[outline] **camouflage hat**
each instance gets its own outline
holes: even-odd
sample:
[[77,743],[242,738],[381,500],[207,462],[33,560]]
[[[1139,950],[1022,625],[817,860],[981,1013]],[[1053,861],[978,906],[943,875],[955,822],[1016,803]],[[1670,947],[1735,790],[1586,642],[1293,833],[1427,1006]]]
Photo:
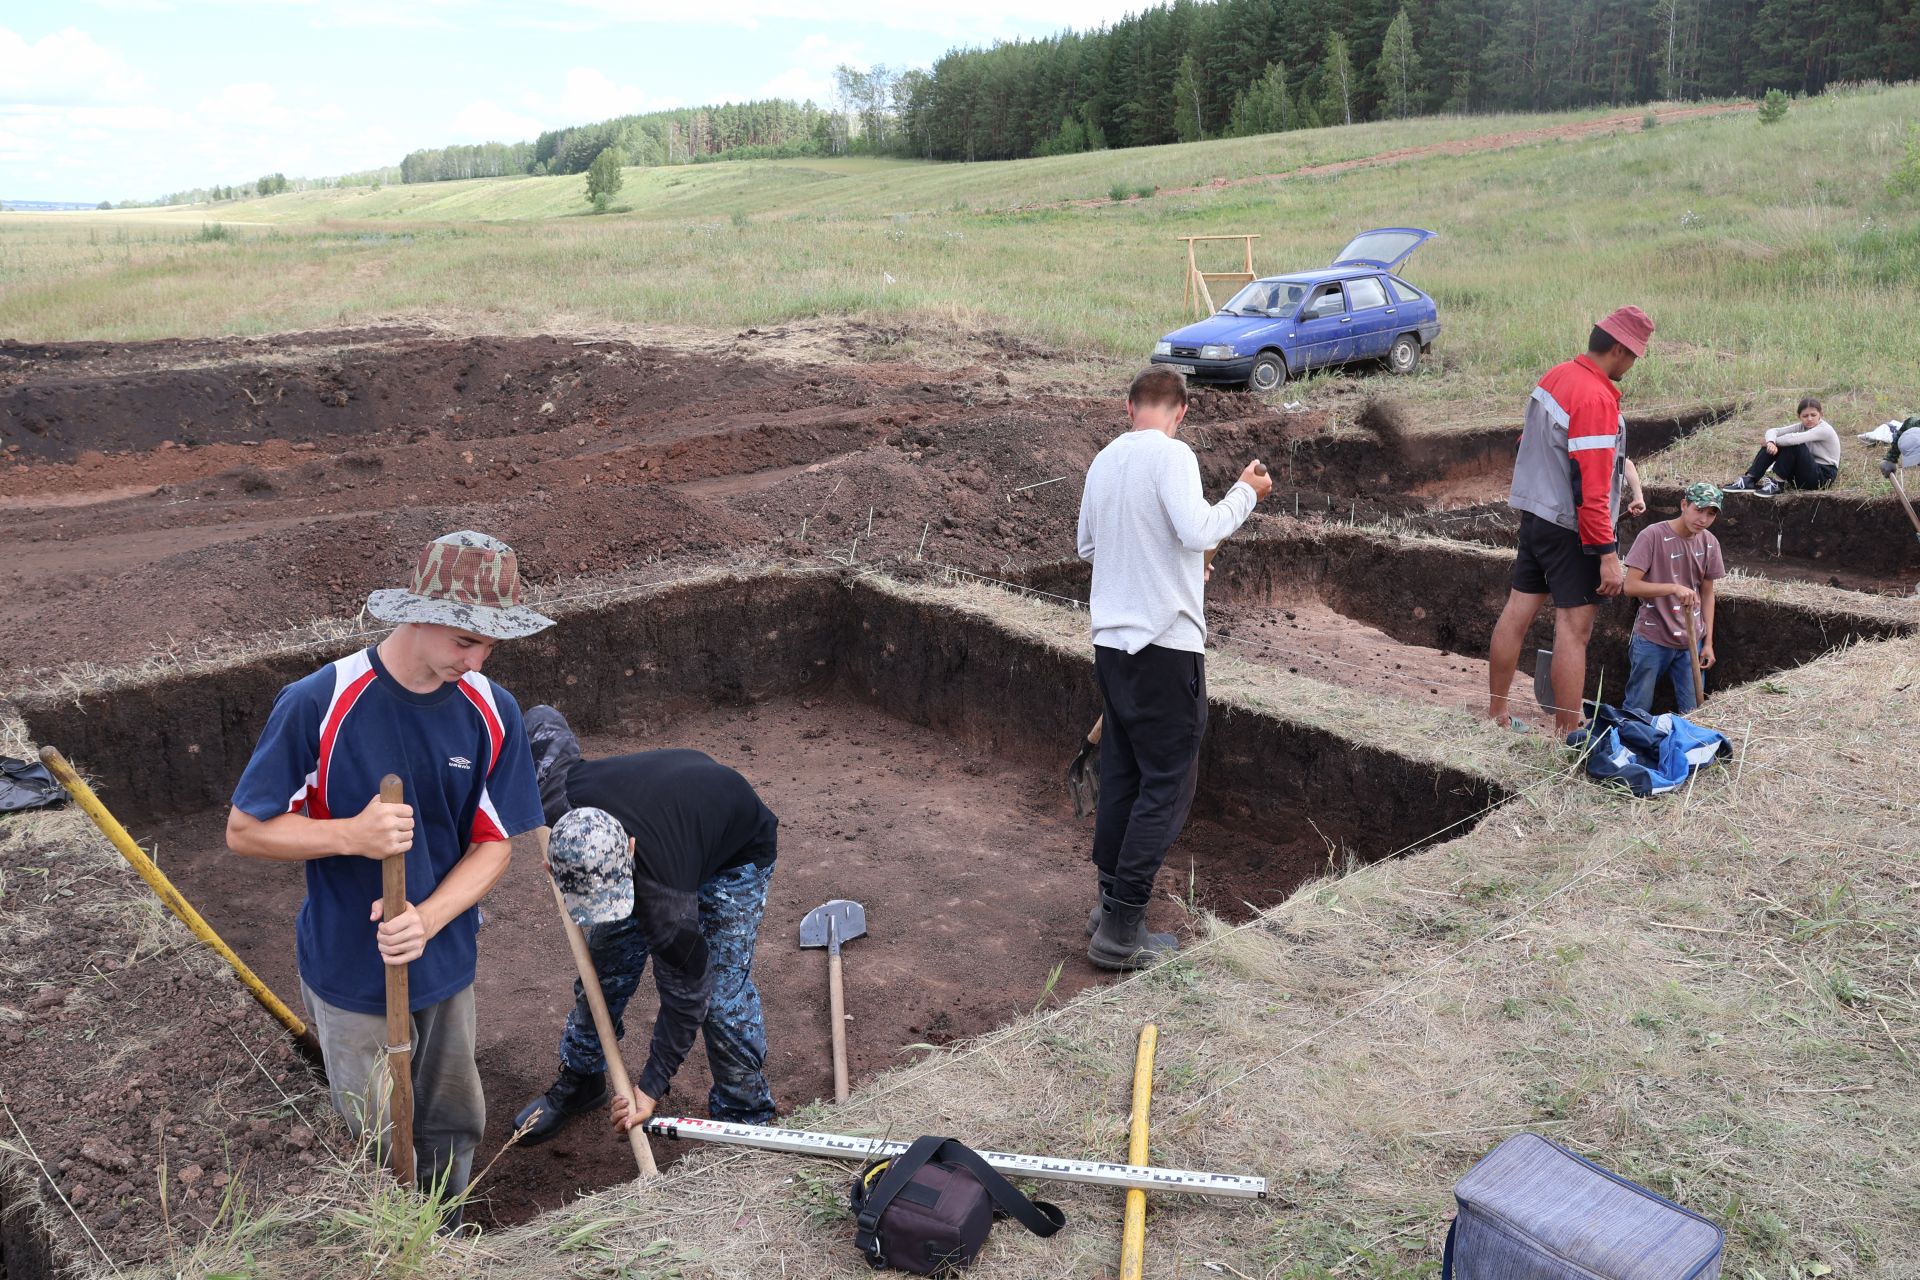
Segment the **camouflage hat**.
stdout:
[[1724,496],[1722,489],[1709,482],[1701,481],[1689,485],[1683,492],[1683,498],[1697,508],[1711,508],[1717,510],[1723,508]]
[[547,856],[553,879],[560,889],[570,917],[582,927],[627,919],[634,907],[633,864],[628,835],[618,820],[602,809],[585,807],[570,810],[553,825],[549,838]]
[[503,542],[478,532],[464,531],[446,535],[428,544],[417,559],[410,588],[374,591],[365,608],[375,618],[388,623],[428,623],[453,627],[497,639],[512,639],[531,635],[552,625],[552,620],[525,606],[515,553]]

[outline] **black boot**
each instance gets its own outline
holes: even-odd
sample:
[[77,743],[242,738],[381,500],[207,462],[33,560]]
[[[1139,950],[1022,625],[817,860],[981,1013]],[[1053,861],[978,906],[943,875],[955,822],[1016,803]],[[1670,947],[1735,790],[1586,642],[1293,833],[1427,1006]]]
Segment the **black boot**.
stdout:
[[[1093,937],[1098,930],[1103,908],[1098,900],[1090,910],[1086,928],[1086,933],[1089,938]],[[1111,895],[1114,883],[1114,877],[1104,872],[1098,872],[1098,899],[1103,899]]]
[[514,1124],[516,1131],[533,1122],[519,1140],[521,1146],[534,1146],[549,1140],[557,1133],[569,1117],[598,1108],[606,1102],[607,1088],[603,1073],[587,1074],[577,1072],[563,1065],[558,1078],[545,1093],[526,1104],[515,1116]]
[[1144,968],[1176,952],[1179,944],[1173,935],[1147,932],[1144,921],[1146,904],[1123,904],[1110,895],[1103,895],[1101,921],[1088,949],[1089,959],[1098,967],[1110,970],[1123,970]]

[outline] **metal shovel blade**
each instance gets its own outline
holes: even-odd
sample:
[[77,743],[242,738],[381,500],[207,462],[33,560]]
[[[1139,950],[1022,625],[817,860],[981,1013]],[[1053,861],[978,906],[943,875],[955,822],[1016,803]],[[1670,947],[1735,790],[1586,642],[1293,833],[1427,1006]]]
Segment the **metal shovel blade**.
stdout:
[[1552,663],[1552,651],[1548,649],[1538,649],[1534,677],[1534,691],[1536,700],[1543,711],[1553,712],[1555,708],[1553,686],[1551,673]]
[[844,943],[864,935],[866,928],[864,908],[860,903],[849,900],[832,900],[810,911],[800,923],[799,939],[801,948],[827,947]]

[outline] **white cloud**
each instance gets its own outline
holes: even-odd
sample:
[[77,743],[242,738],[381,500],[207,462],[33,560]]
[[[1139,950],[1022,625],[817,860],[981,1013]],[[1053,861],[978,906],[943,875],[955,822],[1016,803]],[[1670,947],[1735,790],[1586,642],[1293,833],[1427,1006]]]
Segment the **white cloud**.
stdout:
[[834,42],[821,34],[806,36],[794,50],[792,66],[764,82],[752,93],[755,98],[785,97],[803,101],[810,99],[822,106],[832,105],[834,97],[834,68],[840,65],[865,66],[867,61],[859,44]]
[[170,0],[88,0],[96,7],[110,13],[119,14],[137,14],[174,12],[175,6]]
[[497,141],[512,142],[532,139],[545,127],[538,118],[511,110],[491,101],[475,101],[467,104],[454,117],[449,142],[480,142]]
[[853,30],[867,25],[895,30],[930,33],[955,41],[987,41],[1033,31],[1038,23],[1049,30],[1070,27],[1083,30],[1113,21],[1147,7],[1148,0],[1059,0],[1040,13],[1029,0],[977,0],[964,4],[901,4],[894,0],[731,0],[727,5],[691,15],[683,4],[668,0],[557,0],[553,8],[586,11],[612,22],[684,24],[690,20],[752,28],[766,21],[831,22],[838,29]]
[[604,72],[592,67],[575,67],[565,73],[563,90],[556,98],[534,91],[522,95],[522,102],[532,112],[556,124],[574,124],[647,110],[662,104],[637,86],[618,84]]
[[0,27],[0,104],[63,105],[127,101],[139,96],[144,82],[115,50],[100,45],[84,32],[70,26],[31,43],[12,29]]
[[280,101],[275,86],[263,81],[231,83],[215,94],[201,99],[197,105],[197,114],[211,122],[250,129],[281,129],[293,126],[299,118],[293,110]]

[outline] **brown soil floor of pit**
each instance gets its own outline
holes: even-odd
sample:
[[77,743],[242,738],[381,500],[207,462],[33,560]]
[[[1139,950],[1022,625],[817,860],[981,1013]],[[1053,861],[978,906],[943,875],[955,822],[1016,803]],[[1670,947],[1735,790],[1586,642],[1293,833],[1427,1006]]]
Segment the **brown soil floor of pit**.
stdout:
[[[1093,899],[1089,821],[1076,821],[1057,774],[1015,768],[859,704],[782,699],[745,710],[715,709],[658,729],[603,735],[583,744],[591,756],[670,745],[697,747],[745,772],[781,819],[781,845],[755,968],[769,1024],[769,1075],[782,1113],[831,1094],[825,959],[797,948],[798,921],[811,907],[840,896],[862,901],[870,934],[846,948],[850,1063],[855,1084],[916,1056],[904,1046],[973,1036],[1108,978],[1085,960],[1084,916]],[[532,851],[524,848],[487,902],[479,973],[480,1059],[491,1113],[482,1163],[508,1138],[513,1111],[548,1085],[555,1071],[557,1037],[571,1000],[571,963],[547,886]],[[297,994],[291,927],[302,894],[300,870],[239,861],[222,850],[223,814],[211,813],[140,832],[157,840],[161,863],[186,895],[278,992]],[[1169,856],[1149,919],[1156,928],[1183,930],[1191,874],[1199,906],[1238,920],[1324,867],[1325,849],[1313,836],[1276,844],[1195,821]],[[497,1225],[522,1221],[583,1191],[631,1178],[631,1155],[597,1119],[582,1119],[546,1146],[506,1153],[484,1189],[491,1202],[478,1216]],[[704,1116],[708,1081],[703,1049],[697,1045],[662,1110]],[[639,1073],[655,1007],[651,984],[643,982],[626,1034],[629,1069]],[[672,1160],[681,1148],[662,1143],[656,1154]]]
[[[1483,712],[1487,701],[1486,661],[1400,641],[1377,629],[1344,615],[1312,595],[1267,602],[1209,603],[1209,645],[1226,652],[1344,687],[1403,700]],[[1550,725],[1551,716],[1534,708],[1524,672],[1516,681],[1515,715]]]

